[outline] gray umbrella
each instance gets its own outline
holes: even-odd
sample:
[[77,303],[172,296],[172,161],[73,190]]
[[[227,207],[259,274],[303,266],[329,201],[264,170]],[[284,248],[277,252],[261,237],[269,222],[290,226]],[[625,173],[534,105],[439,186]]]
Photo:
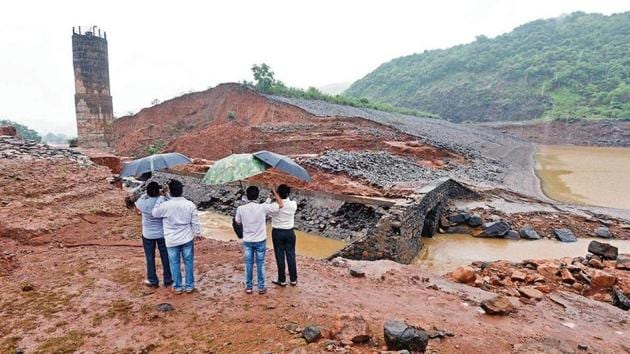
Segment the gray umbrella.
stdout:
[[156,171],[172,167],[178,165],[192,163],[192,160],[184,155],[179,153],[166,153],[162,154],[156,154],[139,159],[126,163],[119,177],[135,176],[139,176],[144,173]]
[[267,151],[260,151],[253,154],[255,158],[256,158],[271,166],[272,167],[298,178],[299,179],[307,182],[311,182],[311,178],[307,171],[288,157],[283,155]]

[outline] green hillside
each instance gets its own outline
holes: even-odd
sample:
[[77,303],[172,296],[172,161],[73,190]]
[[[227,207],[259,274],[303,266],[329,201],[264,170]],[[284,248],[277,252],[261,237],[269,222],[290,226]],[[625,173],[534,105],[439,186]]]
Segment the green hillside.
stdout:
[[386,63],[355,83],[344,93],[348,96],[373,100],[412,109],[420,109],[438,114],[443,118],[453,121],[479,121],[520,120],[540,118],[560,119],[573,118],[607,118],[630,119],[630,12],[608,16],[597,14],[576,13],[558,18],[534,21],[521,26],[508,33],[492,39],[480,35],[474,42],[442,50],[433,50],[398,58]]

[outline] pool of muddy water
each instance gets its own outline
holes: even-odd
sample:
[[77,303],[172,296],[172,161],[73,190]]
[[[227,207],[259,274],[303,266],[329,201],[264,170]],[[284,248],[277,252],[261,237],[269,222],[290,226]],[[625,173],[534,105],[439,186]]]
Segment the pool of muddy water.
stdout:
[[[582,256],[586,255],[589,242],[594,239],[588,238],[581,238],[575,243],[564,243],[554,240],[543,239],[534,241],[485,238],[476,238],[466,234],[439,234],[431,238],[423,238],[423,248],[413,263],[428,272],[435,274],[443,274],[453,270],[458,266],[467,265],[475,261],[484,261],[505,260],[517,262],[527,259],[547,259]],[[322,259],[333,254],[345,246],[346,242],[332,239],[317,235],[296,231],[297,240],[296,245],[296,252],[301,255]],[[238,240],[233,230],[230,217],[212,212],[204,211],[199,213],[202,226],[205,237],[223,241]],[[630,253],[630,240],[603,240],[617,247],[620,253]],[[267,240],[268,247],[272,248],[272,244],[270,234]],[[269,234],[272,228],[268,227]]]
[[624,209],[630,209],[630,200],[628,190],[630,186],[630,148],[608,147],[558,146],[539,145],[536,154],[536,173],[541,180],[544,193],[551,198],[559,201],[578,204],[600,206]]
[[[298,254],[320,259],[328,257],[344,247],[346,242],[332,239],[317,235],[301,232],[296,230],[296,253]],[[200,220],[203,230],[204,236],[210,238],[223,241],[238,240],[238,239],[232,228],[231,217],[213,212],[204,211],[199,213]],[[267,226],[268,234],[267,243],[269,248],[272,248],[271,233],[271,227]]]

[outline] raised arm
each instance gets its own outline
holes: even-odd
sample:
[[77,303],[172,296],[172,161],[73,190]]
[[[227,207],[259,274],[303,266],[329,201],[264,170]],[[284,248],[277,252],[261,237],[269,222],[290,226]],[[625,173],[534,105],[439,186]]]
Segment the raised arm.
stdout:
[[167,205],[163,203],[167,200],[164,196],[160,196],[156,202],[153,208],[151,213],[153,217],[159,218],[163,218],[166,217],[167,211]]

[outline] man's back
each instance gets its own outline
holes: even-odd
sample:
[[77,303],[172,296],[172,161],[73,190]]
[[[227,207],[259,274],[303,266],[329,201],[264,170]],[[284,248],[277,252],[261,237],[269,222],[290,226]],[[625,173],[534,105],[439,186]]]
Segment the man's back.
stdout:
[[153,216],[163,218],[164,237],[166,242],[166,247],[172,247],[187,243],[194,239],[194,235],[201,234],[196,207],[194,203],[182,197],[173,197],[167,200],[162,197],[157,201],[152,213]]
[[256,202],[251,202],[249,203],[238,207],[237,209],[235,218],[237,223],[242,224],[243,228],[243,242],[258,242],[266,240],[267,236],[266,231],[266,218],[269,213],[274,212],[278,210],[278,204],[260,204]]
[[142,214],[142,218],[143,236],[148,239],[156,239],[163,238],[163,223],[161,218],[156,218],[152,216],[152,210],[156,203],[159,197],[150,197],[145,194],[138,199],[135,204],[138,209]]

